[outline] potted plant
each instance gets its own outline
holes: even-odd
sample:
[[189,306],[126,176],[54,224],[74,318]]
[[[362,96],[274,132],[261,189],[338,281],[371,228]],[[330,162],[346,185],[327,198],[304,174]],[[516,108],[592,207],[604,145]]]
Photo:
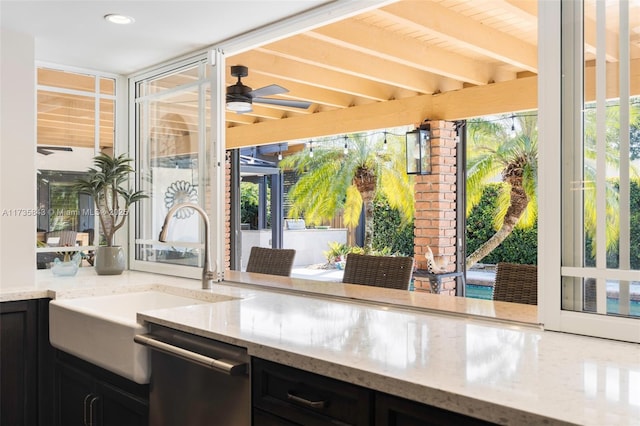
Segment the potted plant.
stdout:
[[94,266],[96,271],[100,275],[116,275],[121,274],[125,267],[125,261],[123,249],[119,246],[114,246],[114,238],[116,231],[124,226],[131,204],[148,197],[141,191],[134,191],[126,188],[129,176],[134,171],[130,164],[132,160],[124,155],[113,157],[105,153],[101,153],[93,159],[95,167],[89,168],[87,177],[83,179],[78,179],[75,186],[78,191],[92,196],[96,206],[96,213],[100,221],[100,226],[105,242],[105,246],[99,246],[96,251]]

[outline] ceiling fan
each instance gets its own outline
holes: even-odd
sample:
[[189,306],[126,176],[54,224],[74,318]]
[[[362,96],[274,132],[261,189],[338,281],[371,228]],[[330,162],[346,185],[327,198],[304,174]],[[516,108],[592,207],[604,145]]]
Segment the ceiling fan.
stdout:
[[49,155],[55,153],[52,151],[62,151],[71,152],[74,150],[70,147],[50,146],[37,146],[37,153],[44,155]]
[[243,84],[240,78],[248,76],[248,67],[240,65],[231,66],[231,75],[238,78],[236,83],[227,87],[226,94],[226,106],[228,110],[238,113],[243,113],[252,111],[252,103],[258,103],[275,105],[305,109],[309,107],[312,103],[303,101],[266,98],[265,96],[277,95],[287,93],[287,89],[281,86],[274,84],[253,90],[252,88]]

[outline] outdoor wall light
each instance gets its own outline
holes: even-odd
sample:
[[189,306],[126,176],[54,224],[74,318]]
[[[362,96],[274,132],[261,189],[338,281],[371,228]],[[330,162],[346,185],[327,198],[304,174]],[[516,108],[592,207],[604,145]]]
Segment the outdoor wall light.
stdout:
[[422,124],[420,127],[406,133],[406,173],[422,175],[431,173],[430,144],[430,124]]

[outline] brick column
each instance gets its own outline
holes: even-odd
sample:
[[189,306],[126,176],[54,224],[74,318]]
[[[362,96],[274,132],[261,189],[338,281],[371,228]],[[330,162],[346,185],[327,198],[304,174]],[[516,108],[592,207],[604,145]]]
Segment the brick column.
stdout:
[[[441,259],[448,263],[447,272],[455,271],[456,259],[456,153],[457,148],[455,127],[453,122],[441,121],[431,121],[431,161],[432,175],[417,175],[415,182],[415,217],[414,234],[415,256],[418,269],[427,269],[425,254],[429,245],[437,261]],[[444,279],[442,285],[441,294],[455,295],[456,279]],[[431,291],[429,281],[416,279],[415,284],[416,291]]]

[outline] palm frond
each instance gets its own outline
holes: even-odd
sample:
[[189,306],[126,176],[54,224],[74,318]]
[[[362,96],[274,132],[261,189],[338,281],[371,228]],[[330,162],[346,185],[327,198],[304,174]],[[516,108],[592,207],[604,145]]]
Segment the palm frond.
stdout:
[[346,195],[346,200],[344,208],[344,219],[345,225],[350,226],[355,226],[358,224],[362,208],[362,203],[363,201],[360,193],[355,185],[352,185],[347,188]]

